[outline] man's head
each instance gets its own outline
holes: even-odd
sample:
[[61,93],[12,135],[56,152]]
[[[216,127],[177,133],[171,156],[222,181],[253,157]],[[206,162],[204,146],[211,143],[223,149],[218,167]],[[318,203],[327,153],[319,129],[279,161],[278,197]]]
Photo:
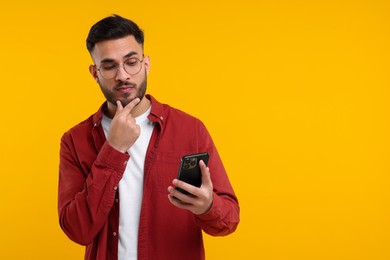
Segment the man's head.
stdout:
[[108,108],[111,113],[116,110],[116,101],[119,100],[125,106],[137,97],[141,100],[141,105],[146,92],[147,82],[147,75],[149,71],[150,63],[149,57],[144,55],[143,51],[144,47],[144,35],[141,29],[133,22],[117,15],[114,15],[103,19],[92,26],[87,39],[87,48],[95,65],[90,65],[89,69],[92,76],[96,80],[108,102]]

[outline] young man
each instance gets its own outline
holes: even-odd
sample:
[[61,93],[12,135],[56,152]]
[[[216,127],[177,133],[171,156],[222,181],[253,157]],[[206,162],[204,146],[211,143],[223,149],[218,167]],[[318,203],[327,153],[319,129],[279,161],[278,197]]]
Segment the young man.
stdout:
[[[60,225],[67,236],[75,242],[86,246],[85,259],[113,260],[130,259],[176,259],[197,260],[205,258],[202,236],[202,231],[214,236],[223,236],[234,232],[239,222],[239,209],[238,202],[215,146],[207,130],[201,121],[185,113],[159,102],[150,95],[145,95],[147,86],[147,77],[150,66],[150,58],[143,53],[144,34],[135,23],[127,19],[114,15],[97,22],[90,30],[87,40],[87,47],[94,63],[88,68],[107,100],[95,114],[66,132],[61,139],[60,156],[58,206]],[[176,179],[181,156],[201,152],[208,152],[210,157],[207,167],[200,161],[202,183],[199,188]],[[193,194],[193,197],[180,192],[174,186]]]

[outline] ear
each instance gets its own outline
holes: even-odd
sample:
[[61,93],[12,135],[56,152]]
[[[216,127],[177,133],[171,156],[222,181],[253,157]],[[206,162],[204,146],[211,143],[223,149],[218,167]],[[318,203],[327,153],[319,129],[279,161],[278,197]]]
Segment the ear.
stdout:
[[89,71],[92,76],[94,79],[94,80],[98,82],[99,81],[97,71],[96,66],[92,65],[89,66]]
[[147,76],[149,73],[151,63],[150,58],[149,56],[145,56],[144,59],[144,65],[146,70]]

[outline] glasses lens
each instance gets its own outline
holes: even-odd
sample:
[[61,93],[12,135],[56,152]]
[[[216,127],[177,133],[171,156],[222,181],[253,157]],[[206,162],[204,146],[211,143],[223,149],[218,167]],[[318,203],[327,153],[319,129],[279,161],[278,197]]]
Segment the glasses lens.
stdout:
[[127,73],[131,75],[134,75],[140,72],[142,66],[141,61],[136,58],[130,58],[124,62],[124,68]]
[[[142,62],[136,58],[131,58],[124,61],[123,66],[124,70],[130,75],[134,75],[140,72],[140,71],[142,67]],[[100,66],[99,70],[102,77],[106,79],[111,79],[116,77],[118,70],[118,65],[115,63],[105,63]]]
[[106,79],[111,79],[115,77],[117,72],[117,65],[114,63],[105,63],[103,64],[102,64],[99,70],[100,72],[102,77]]

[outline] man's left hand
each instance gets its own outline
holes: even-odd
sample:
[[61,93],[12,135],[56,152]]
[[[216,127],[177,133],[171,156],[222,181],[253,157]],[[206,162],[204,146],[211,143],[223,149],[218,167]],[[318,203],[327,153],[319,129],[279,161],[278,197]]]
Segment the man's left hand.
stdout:
[[[202,184],[199,188],[174,178],[173,183],[174,187],[170,186],[168,188],[168,198],[172,204],[179,208],[190,210],[192,212],[197,215],[207,213],[211,207],[213,202],[213,185],[210,176],[209,168],[205,164],[202,160],[199,163],[201,171],[202,179]],[[192,194],[192,196],[184,194],[174,188],[175,187],[180,188]]]

